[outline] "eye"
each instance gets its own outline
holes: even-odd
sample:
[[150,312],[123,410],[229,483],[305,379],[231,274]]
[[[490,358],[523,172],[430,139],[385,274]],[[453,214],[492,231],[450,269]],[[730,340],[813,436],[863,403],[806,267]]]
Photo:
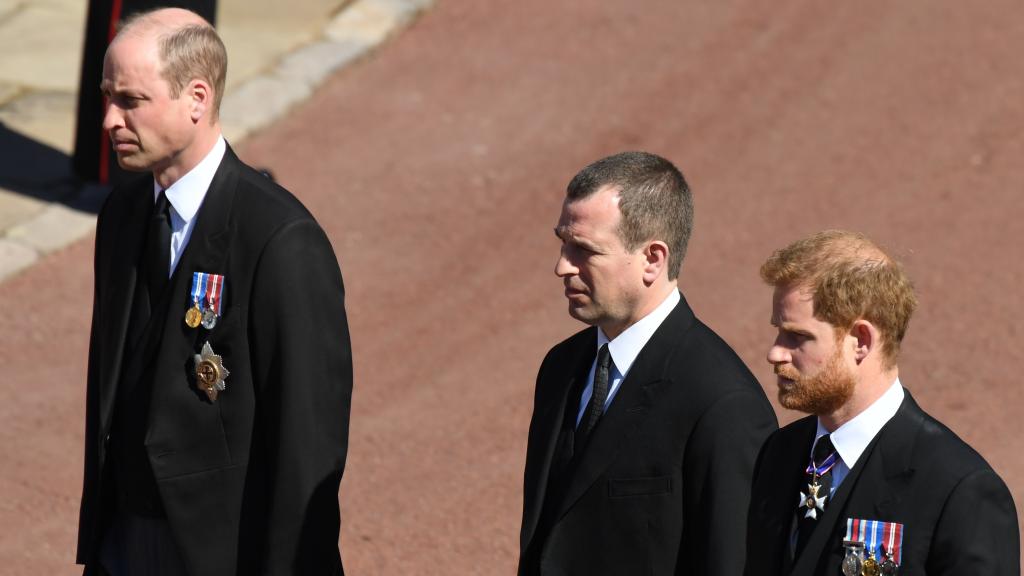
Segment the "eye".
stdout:
[[798,347],[812,338],[809,334],[779,328],[778,332],[779,340],[789,346],[794,347]]
[[114,94],[106,93],[105,95],[109,103],[123,109],[130,109],[137,108],[144,99],[143,97],[127,94]]
[[563,241],[563,252],[567,257],[585,259],[592,256],[597,253],[586,246],[570,241]]
[[128,109],[135,108],[139,106],[143,99],[139,97],[133,96],[123,96],[123,107]]

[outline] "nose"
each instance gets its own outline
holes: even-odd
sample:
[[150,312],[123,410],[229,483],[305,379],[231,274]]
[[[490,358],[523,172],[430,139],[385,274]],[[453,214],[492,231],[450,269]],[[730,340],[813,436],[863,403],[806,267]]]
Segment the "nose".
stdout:
[[102,125],[103,130],[109,133],[110,132],[120,127],[124,127],[123,116],[119,108],[111,102],[109,98],[104,98],[104,113]]
[[780,344],[781,335],[776,338],[776,339],[772,346],[768,350],[766,358],[769,363],[773,365],[788,363],[792,360],[788,349]]
[[564,277],[576,275],[578,274],[578,267],[571,262],[566,254],[566,247],[563,245],[560,250],[560,254],[555,267],[554,272],[556,276],[564,278]]

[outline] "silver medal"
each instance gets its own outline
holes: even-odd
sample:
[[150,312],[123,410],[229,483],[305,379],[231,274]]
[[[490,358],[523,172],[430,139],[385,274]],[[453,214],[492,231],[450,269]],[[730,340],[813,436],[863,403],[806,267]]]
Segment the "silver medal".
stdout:
[[846,553],[841,566],[844,576],[861,576],[863,567],[863,561],[864,543],[857,541],[845,541],[843,543]]
[[211,308],[206,308],[202,314],[202,320],[201,322],[204,328],[208,330],[212,330],[216,325],[218,318],[218,316],[215,311]]

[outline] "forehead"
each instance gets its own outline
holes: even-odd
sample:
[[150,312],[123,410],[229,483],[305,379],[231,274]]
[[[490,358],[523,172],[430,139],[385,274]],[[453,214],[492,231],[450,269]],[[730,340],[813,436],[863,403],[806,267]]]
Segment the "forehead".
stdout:
[[803,324],[813,320],[813,294],[809,288],[804,286],[788,287],[776,287],[773,294],[772,324],[778,326],[785,324]]
[[104,60],[103,75],[105,80],[150,80],[158,76],[159,68],[159,57],[155,38],[133,34],[124,34],[117,37],[107,50]]
[[618,205],[619,201],[618,188],[607,186],[582,199],[574,200],[566,199],[563,204],[558,227],[566,227],[592,229],[615,228],[618,224],[620,216]]

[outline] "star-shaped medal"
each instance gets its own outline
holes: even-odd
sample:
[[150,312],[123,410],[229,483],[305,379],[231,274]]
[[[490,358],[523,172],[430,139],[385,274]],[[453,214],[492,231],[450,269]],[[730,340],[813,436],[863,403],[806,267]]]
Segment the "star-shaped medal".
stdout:
[[801,492],[798,507],[807,509],[804,518],[816,519],[819,511],[824,512],[824,505],[826,497],[817,495],[821,487],[815,479],[809,484],[807,493]]
[[208,341],[205,342],[200,354],[194,355],[196,379],[198,388],[206,393],[212,403],[216,400],[219,392],[226,389],[225,379],[231,374],[223,364],[222,357],[214,353]]

